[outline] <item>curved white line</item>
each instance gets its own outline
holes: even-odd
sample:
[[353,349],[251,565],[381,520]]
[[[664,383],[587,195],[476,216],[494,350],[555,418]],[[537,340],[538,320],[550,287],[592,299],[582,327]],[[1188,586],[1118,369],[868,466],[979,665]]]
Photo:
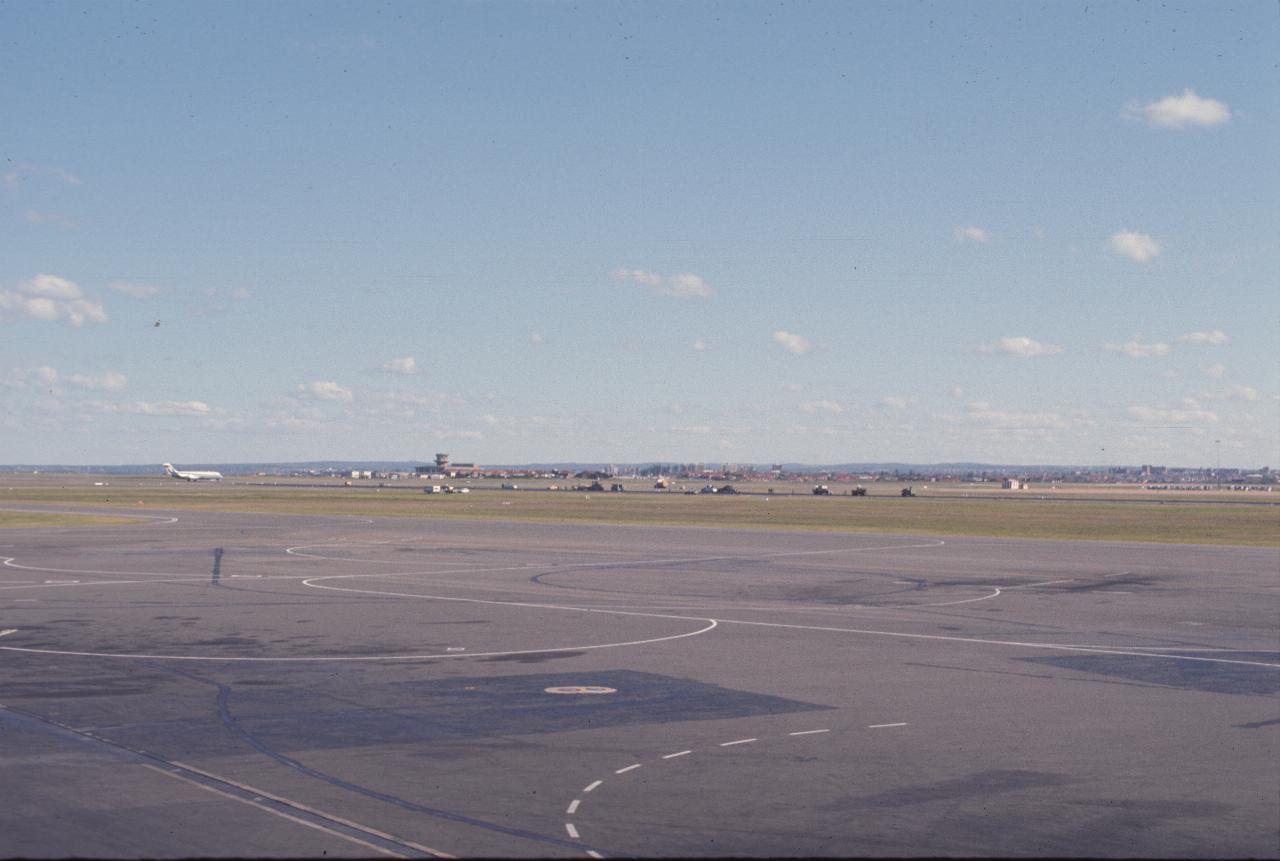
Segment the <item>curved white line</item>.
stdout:
[[1003,593],[999,587],[987,587],[994,589],[992,594],[979,597],[947,602],[922,604],[904,605],[889,605],[896,609],[909,609],[915,607],[932,607],[949,606],[988,600],[997,597]]
[[176,572],[155,572],[151,574],[146,572],[126,571],[115,571],[84,569],[63,569],[42,567],[19,564],[14,561],[17,557],[0,557],[3,562],[3,566],[20,570],[50,573],[112,575],[116,576],[127,575],[146,577],[154,576],[159,577],[187,577]]
[[716,620],[710,619],[710,624],[698,630],[675,635],[634,641],[563,647],[471,653],[395,655],[299,657],[232,657],[115,653],[27,648],[7,646],[0,646],[0,651],[82,657],[214,662],[287,662],[291,663],[312,662],[351,662],[429,660],[541,654],[584,651],[658,643],[700,635],[718,626]]
[[108,517],[121,517],[158,522],[152,525],[167,525],[178,522],[179,518],[137,513],[127,510],[119,510],[115,509],[90,511],[74,511],[43,509],[33,509],[0,507],[0,511],[33,514],[39,514]]

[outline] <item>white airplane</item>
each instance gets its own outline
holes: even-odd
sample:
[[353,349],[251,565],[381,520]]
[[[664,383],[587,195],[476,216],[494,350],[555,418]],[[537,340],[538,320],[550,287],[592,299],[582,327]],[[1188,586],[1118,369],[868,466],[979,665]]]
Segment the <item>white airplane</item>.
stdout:
[[163,463],[164,472],[170,477],[189,481],[212,480],[221,480],[223,477],[221,473],[216,471],[184,471],[176,470],[170,463]]

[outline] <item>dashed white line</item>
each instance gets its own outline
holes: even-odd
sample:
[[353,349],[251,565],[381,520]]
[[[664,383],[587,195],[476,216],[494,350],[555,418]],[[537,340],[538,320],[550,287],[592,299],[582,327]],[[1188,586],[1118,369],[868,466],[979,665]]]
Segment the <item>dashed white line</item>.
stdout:
[[831,731],[828,729],[815,729],[817,730],[800,731],[788,733],[789,736],[801,736],[814,734],[827,733]]
[[746,738],[722,743],[718,746],[724,747],[756,742],[758,738]]
[[595,859],[602,859],[605,857],[598,852],[594,850],[586,850],[587,855]]
[[565,827],[568,834],[572,839],[580,839],[580,836],[574,824],[570,822],[565,824]]
[[671,759],[681,757],[692,753],[692,750],[685,750],[662,756],[662,759]]
[[639,768],[643,765],[640,763],[636,763],[620,769],[615,770],[615,774],[622,774]]
[[583,788],[583,792],[588,793],[592,791],[596,788],[600,786],[603,782],[602,780],[597,780]]
[[580,799],[574,799],[569,805],[566,811],[566,815],[573,815],[576,811],[580,803]]
[[876,728],[885,728],[906,726],[909,724],[905,722],[900,722],[898,723],[890,723],[874,725],[869,725],[865,728],[871,729]]

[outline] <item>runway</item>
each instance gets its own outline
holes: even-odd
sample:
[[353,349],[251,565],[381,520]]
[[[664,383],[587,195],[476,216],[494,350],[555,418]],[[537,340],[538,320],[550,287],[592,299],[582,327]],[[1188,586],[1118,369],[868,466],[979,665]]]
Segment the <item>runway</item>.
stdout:
[[1223,857],[1280,855],[1280,552],[1273,549],[652,527],[150,512],[135,525],[2,530],[0,544],[0,855],[35,857],[327,856],[342,857],[911,856],[934,855]]

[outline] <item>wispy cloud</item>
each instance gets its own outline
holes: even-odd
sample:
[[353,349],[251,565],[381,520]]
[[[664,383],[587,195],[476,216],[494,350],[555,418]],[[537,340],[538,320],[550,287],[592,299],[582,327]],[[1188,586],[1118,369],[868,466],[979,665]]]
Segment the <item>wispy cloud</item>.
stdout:
[[144,299],[153,297],[159,293],[159,289],[153,286],[121,281],[114,281],[107,284],[108,288],[112,290],[135,299]]
[[67,185],[78,186],[81,182],[80,178],[74,174],[61,168],[27,164],[22,164],[14,167],[2,175],[4,185],[8,188],[15,188],[31,178],[50,178]]
[[75,327],[81,327],[86,321],[100,323],[107,321],[106,312],[100,303],[85,298],[79,286],[73,282],[53,275],[39,274],[35,278],[19,283],[16,290],[0,290],[0,321],[27,318],[49,321],[65,320]]
[[919,399],[917,396],[895,396],[894,395],[881,397],[878,403],[881,408],[899,410],[903,410],[918,403]]
[[332,381],[315,381],[310,383],[301,384],[296,388],[299,394],[316,398],[322,400],[348,402],[353,400],[353,393],[351,389]]
[[26,223],[37,226],[49,225],[66,229],[73,229],[78,226],[75,220],[70,217],[56,213],[45,212],[29,209],[22,212],[22,218]]
[[210,415],[215,411],[204,401],[193,400],[188,401],[139,402],[123,403],[95,402],[92,406],[102,412],[111,413],[121,413],[154,416],[194,416],[201,417]]
[[1192,88],[1185,88],[1181,95],[1171,95],[1144,105],[1132,103],[1126,108],[1126,115],[1133,118],[1143,118],[1152,128],[1181,129],[1192,127],[1205,127],[1225,124],[1231,120],[1232,113],[1228,105],[1215,99],[1199,96]]
[[682,299],[709,298],[715,295],[715,291],[700,276],[690,273],[683,273],[668,276],[642,270],[619,268],[613,272],[614,279],[628,281],[646,286],[656,295]]
[[1058,345],[1043,343],[1026,336],[1009,336],[990,343],[981,345],[976,348],[978,352],[988,354],[1002,354],[1025,358],[1041,357],[1063,353],[1063,348]]
[[1230,342],[1230,337],[1220,330],[1214,330],[1210,331],[1195,331],[1180,336],[1176,339],[1180,342],[1199,345],[1224,345]]
[[701,339],[695,339],[690,346],[695,351],[702,352],[708,349],[707,343]]
[[845,411],[843,406],[836,402],[824,399],[806,402],[800,405],[801,411],[812,414],[820,413],[836,414],[840,414]]
[[381,366],[382,370],[388,373],[400,375],[412,375],[417,373],[416,359],[410,355],[404,357],[392,358]]
[[1162,246],[1149,235],[1133,231],[1123,230],[1111,235],[1106,241],[1106,247],[1113,254],[1127,258],[1137,262],[1146,262],[1162,254]]
[[1062,429],[1067,427],[1067,423],[1060,414],[1052,412],[1020,412],[996,410],[986,401],[975,401],[965,405],[966,417],[969,421],[990,427],[1009,430],[1014,429]]
[[1220,379],[1225,375],[1226,369],[1224,365],[1220,363],[1216,363],[1201,368],[1202,373],[1209,377],[1216,379]]
[[782,330],[772,332],[773,341],[787,351],[797,355],[809,352],[812,348],[812,343],[806,338],[800,335]]
[[25,368],[11,368],[0,371],[0,385],[12,388],[21,388],[29,385],[34,386],[47,386],[56,383],[59,378],[59,373],[55,368],[45,365]]
[[71,374],[64,377],[67,383],[74,386],[91,390],[116,391],[126,389],[128,382],[126,375],[113,371],[106,371],[98,374]]
[[1129,358],[1150,358],[1163,356],[1169,354],[1173,348],[1168,344],[1163,342],[1143,343],[1132,340],[1124,343],[1108,343],[1104,345],[1104,349],[1121,354]]
[[1126,412],[1130,417],[1142,422],[1151,423],[1155,422],[1181,424],[1216,424],[1220,420],[1216,413],[1203,409],[1195,399],[1183,399],[1180,407],[1173,408],[1165,407],[1153,407],[1142,405],[1133,405],[1126,408]]
[[954,228],[954,236],[961,241],[967,241],[979,243],[986,243],[990,241],[991,235],[986,229],[977,226],[969,225]]

